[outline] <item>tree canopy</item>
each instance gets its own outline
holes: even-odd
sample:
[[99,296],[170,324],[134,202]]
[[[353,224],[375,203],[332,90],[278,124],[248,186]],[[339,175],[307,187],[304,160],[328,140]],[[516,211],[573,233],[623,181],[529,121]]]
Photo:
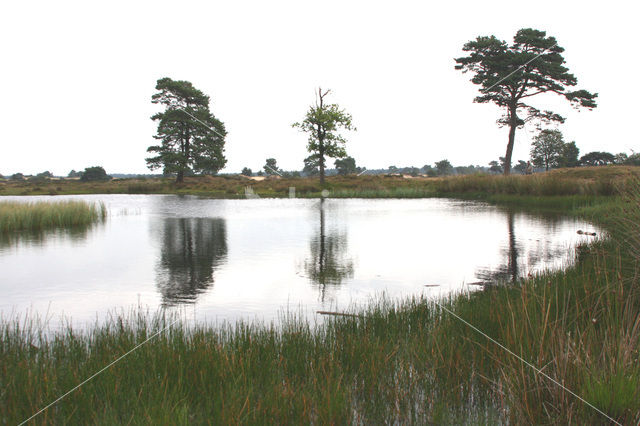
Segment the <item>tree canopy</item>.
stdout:
[[615,157],[613,154],[606,152],[601,152],[595,151],[583,155],[580,159],[580,163],[587,166],[598,166],[615,163]]
[[575,141],[564,144],[558,161],[558,167],[577,167],[579,164],[579,149],[576,145]]
[[521,174],[525,174],[528,166],[527,162],[526,162],[522,160],[518,160],[517,164],[513,167],[513,170]]
[[551,168],[555,168],[559,166],[559,162],[565,145],[562,133],[558,130],[551,130],[545,129],[534,137],[530,154],[531,155],[532,163],[537,167],[544,167],[547,171]]
[[89,167],[85,168],[84,172],[82,172],[80,180],[85,182],[90,181],[99,181],[110,180],[112,176],[108,176],[104,168],[99,166],[95,166],[93,167]]
[[499,161],[493,160],[489,162],[489,171],[495,173],[503,173],[503,168]]
[[343,175],[354,174],[358,172],[358,168],[356,167],[356,163],[353,157],[348,156],[342,159],[337,159],[334,163],[336,168],[339,175]]
[[265,175],[273,175],[277,174],[280,175],[282,171],[278,168],[276,159],[274,158],[267,158],[265,164],[263,167]]
[[625,164],[630,165],[640,166],[640,153],[631,152],[633,153],[626,158],[625,163]]
[[533,120],[549,122],[564,122],[564,117],[549,110],[542,111],[526,102],[528,98],[544,93],[554,93],[562,96],[577,108],[584,107],[591,109],[597,106],[595,100],[597,93],[593,94],[585,90],[567,90],[577,85],[577,78],[564,66],[565,60],[561,54],[564,50],[553,37],[547,37],[544,31],[527,28],[517,32],[511,45],[493,36],[480,36],[464,45],[462,50],[470,54],[456,59],[456,69],[474,74],[470,81],[481,86],[481,94],[473,100],[478,103],[492,102],[505,110],[504,115],[498,120],[498,124],[510,126],[505,158],[504,173],[509,175],[516,130],[527,122]]
[[320,183],[324,185],[325,169],[325,156],[333,158],[343,158],[347,156],[345,146],[346,140],[342,135],[338,133],[340,129],[349,130],[356,130],[352,123],[352,117],[336,104],[327,104],[324,99],[330,92],[330,90],[324,91],[319,87],[316,99],[316,103],[309,108],[303,121],[294,123],[292,126],[308,134],[308,140],[307,149],[309,153],[316,156],[320,178]]
[[146,159],[148,167],[153,170],[162,167],[165,174],[176,174],[176,182],[182,182],[185,174],[197,173],[214,174],[224,167],[226,160],[224,156],[224,139],[226,135],[224,124],[213,115],[209,109],[210,98],[187,81],[174,80],[167,77],[157,80],[156,92],[152,97],[152,103],[164,106],[165,110],[152,116],[151,119],[158,122],[157,134],[154,138],[160,141],[159,145],[150,146],[146,151],[156,155]]
[[453,166],[452,165],[447,159],[444,159],[440,161],[435,163],[435,167],[437,170],[437,174],[440,175],[447,175],[451,174],[453,170]]
[[309,176],[319,176],[319,162],[317,154],[312,154],[304,159],[303,162],[304,162],[303,173]]

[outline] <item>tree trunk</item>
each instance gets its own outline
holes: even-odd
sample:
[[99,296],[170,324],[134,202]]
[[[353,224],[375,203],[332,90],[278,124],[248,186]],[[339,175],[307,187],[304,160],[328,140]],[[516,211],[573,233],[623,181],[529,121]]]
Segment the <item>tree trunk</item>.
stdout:
[[[322,126],[318,122],[317,128],[318,134],[319,156],[319,164],[320,180],[320,184],[321,188],[324,187],[325,177],[324,151],[324,135]],[[326,93],[323,95],[321,88],[318,89],[319,99],[319,108],[321,112],[323,109],[323,98]]]
[[325,180],[325,176],[324,151],[322,143],[320,144],[319,157],[319,163],[320,183],[321,187],[325,186],[324,185]]
[[185,171],[188,167],[190,151],[190,133],[187,127],[184,132],[184,137],[182,145],[182,158],[180,161],[180,169],[177,174],[176,183],[182,183],[184,180],[184,175]]
[[510,125],[508,143],[505,156],[504,167],[504,175],[509,175],[511,170],[511,163],[512,155],[515,139],[515,134],[518,123],[517,112],[517,107],[518,106],[514,105],[509,107],[509,127]]

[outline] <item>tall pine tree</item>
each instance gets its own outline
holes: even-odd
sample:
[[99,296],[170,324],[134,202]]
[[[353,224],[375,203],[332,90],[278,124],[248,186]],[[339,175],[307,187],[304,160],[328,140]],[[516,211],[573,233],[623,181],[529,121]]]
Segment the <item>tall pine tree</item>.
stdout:
[[175,80],[165,77],[157,81],[156,92],[152,97],[152,103],[163,105],[165,110],[156,114],[150,118],[158,123],[157,134],[154,138],[160,141],[160,145],[152,145],[146,150],[156,156],[146,158],[147,166],[152,170],[162,167],[165,174],[175,174],[178,183],[183,181],[185,174],[195,173],[214,174],[224,167],[226,160],[224,156],[224,139],[226,132],[224,125],[220,120],[216,119],[209,109],[209,97],[193,86],[190,82]]
[[515,35],[513,44],[509,45],[493,36],[480,36],[464,45],[463,51],[469,52],[469,56],[457,58],[455,68],[463,72],[473,72],[472,82],[481,86],[481,95],[475,98],[473,102],[482,103],[493,102],[504,109],[505,115],[498,120],[498,124],[509,126],[508,142],[505,156],[504,173],[509,175],[516,129],[531,120],[540,120],[548,122],[565,122],[563,117],[551,111],[542,111],[525,102],[528,98],[544,93],[555,93],[564,97],[576,107],[585,107],[591,109],[597,106],[595,100],[597,95],[584,90],[570,91],[566,89],[577,85],[577,78],[563,65],[565,61],[561,54],[565,50],[558,45],[555,37],[546,37],[546,32],[533,29],[521,29]]

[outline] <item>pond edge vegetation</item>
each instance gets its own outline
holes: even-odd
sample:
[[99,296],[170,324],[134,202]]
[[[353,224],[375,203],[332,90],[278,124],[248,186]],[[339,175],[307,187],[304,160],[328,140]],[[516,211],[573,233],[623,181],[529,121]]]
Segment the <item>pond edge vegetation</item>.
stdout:
[[84,194],[170,194],[193,195],[211,198],[245,198],[248,191],[260,197],[273,198],[284,198],[289,196],[291,188],[295,188],[296,197],[321,197],[322,189],[329,190],[329,197],[342,198],[419,198],[437,196],[450,196],[454,194],[477,194],[481,197],[491,194],[539,196],[607,196],[619,194],[624,188],[624,182],[635,177],[640,177],[640,166],[603,166],[558,169],[548,172],[531,175],[495,175],[481,173],[470,175],[439,177],[414,177],[406,175],[348,175],[327,177],[323,187],[316,177],[282,178],[274,175],[258,181],[241,175],[226,175],[214,176],[206,175],[185,177],[183,183],[175,183],[172,178],[132,178],[85,182],[77,180],[53,180],[34,183],[27,181],[12,181],[0,182],[0,195],[61,195]]
[[[556,423],[601,424],[606,419],[442,310],[444,306],[550,375],[622,424],[636,424],[640,419],[640,295],[638,287],[640,252],[640,182],[632,176],[623,176],[608,186],[586,184],[579,189],[559,185],[571,194],[514,194],[512,180],[482,179],[481,184],[498,188],[492,191],[474,182],[451,192],[464,198],[488,201],[509,208],[541,207],[590,220],[606,229],[609,237],[578,248],[576,265],[562,272],[544,273],[507,285],[486,286],[483,291],[453,295],[437,303],[415,298],[402,301],[374,300],[367,308],[348,312],[359,316],[338,316],[318,326],[291,314],[281,327],[258,323],[240,322],[218,326],[196,325],[168,314],[139,311],[113,316],[110,320],[83,333],[69,328],[52,338],[43,331],[44,322],[32,317],[1,319],[0,324],[0,383],[4,384],[0,402],[3,423],[19,423],[146,338],[178,319],[176,324],[35,419],[44,423],[76,422],[87,423],[258,424],[305,423],[335,424],[406,423]],[[433,195],[445,196],[443,189]]]
[[23,202],[15,201],[5,201],[0,198],[0,234],[7,234],[21,231],[36,232],[60,228],[70,228],[85,227],[102,220],[106,220],[107,210],[104,203],[90,203],[80,200]]

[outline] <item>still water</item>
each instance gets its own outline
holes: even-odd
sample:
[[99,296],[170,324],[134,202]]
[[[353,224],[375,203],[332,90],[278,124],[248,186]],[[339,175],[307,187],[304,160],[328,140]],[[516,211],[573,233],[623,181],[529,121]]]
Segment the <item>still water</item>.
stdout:
[[577,230],[595,230],[586,222],[564,217],[516,213],[485,204],[439,199],[400,200],[396,199],[271,199],[215,200],[186,196],[142,195],[95,195],[55,197],[2,197],[22,201],[73,199],[104,202],[109,211],[108,221],[86,229],[0,239],[0,315],[6,317],[29,312],[55,321],[63,317],[77,325],[92,323],[108,314],[142,306],[154,311],[160,307],[178,309],[198,321],[210,322],[241,319],[277,320],[286,311],[313,317],[316,310],[341,310],[364,303],[383,294],[390,298],[418,295],[433,296],[462,291],[476,291],[478,281],[512,280],[544,270],[562,268],[573,262],[575,245],[590,238],[577,234]]

